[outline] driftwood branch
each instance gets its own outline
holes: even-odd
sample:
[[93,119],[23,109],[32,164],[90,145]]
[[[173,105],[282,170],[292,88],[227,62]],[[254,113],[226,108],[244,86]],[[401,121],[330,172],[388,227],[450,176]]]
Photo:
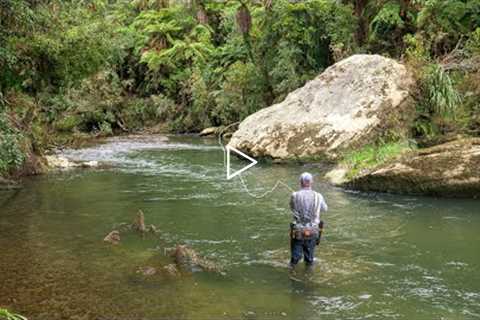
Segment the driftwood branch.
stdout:
[[476,71],[480,69],[480,57],[476,56],[470,57],[464,48],[465,42],[463,37],[459,39],[459,40],[453,50],[444,56],[439,63],[444,71],[454,71],[452,70],[468,72]]
[[476,71],[480,69],[480,57],[475,57],[467,59],[466,59],[459,61],[454,61],[446,63],[441,65],[444,71],[450,71],[454,70],[459,71],[472,72]]
[[125,126],[124,122],[120,117],[116,122],[119,127],[125,132],[129,132],[128,128]]

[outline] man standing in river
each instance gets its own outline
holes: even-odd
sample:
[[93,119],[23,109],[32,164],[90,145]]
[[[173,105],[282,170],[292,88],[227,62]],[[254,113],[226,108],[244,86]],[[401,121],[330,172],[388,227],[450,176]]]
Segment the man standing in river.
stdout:
[[303,255],[306,266],[312,266],[314,261],[314,251],[319,235],[320,213],[329,209],[322,195],[312,190],[313,178],[310,173],[304,172],[300,177],[300,185],[301,189],[291,195],[290,206],[293,216],[293,221],[291,224],[291,254],[290,267],[294,267],[301,259]]

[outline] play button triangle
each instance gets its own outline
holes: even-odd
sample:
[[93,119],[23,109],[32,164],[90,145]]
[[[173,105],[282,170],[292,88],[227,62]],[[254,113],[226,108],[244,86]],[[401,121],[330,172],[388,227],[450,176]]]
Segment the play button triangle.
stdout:
[[[258,163],[257,160],[234,148],[229,146],[226,146],[227,154],[227,179],[229,180],[236,176],[252,167]],[[230,152],[232,151],[251,162],[249,164],[245,166],[241,169],[231,173],[230,158]]]

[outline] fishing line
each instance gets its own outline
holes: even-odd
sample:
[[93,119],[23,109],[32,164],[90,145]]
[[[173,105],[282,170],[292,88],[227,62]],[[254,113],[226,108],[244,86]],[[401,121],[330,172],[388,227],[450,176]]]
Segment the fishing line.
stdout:
[[[250,191],[250,190],[247,185],[242,176],[242,174],[239,174],[240,181],[243,188],[246,193],[250,196],[256,199],[260,199],[265,197],[276,190],[279,186],[283,186],[287,188],[289,191],[293,192],[296,190],[294,190],[289,186],[281,180],[277,180],[273,187],[270,189],[261,194],[256,194]],[[218,134],[218,142],[223,151],[223,163],[224,169],[226,166],[226,155],[227,151],[223,143],[222,138],[225,131],[229,128],[233,126],[238,124],[240,122],[235,122],[223,128]]]

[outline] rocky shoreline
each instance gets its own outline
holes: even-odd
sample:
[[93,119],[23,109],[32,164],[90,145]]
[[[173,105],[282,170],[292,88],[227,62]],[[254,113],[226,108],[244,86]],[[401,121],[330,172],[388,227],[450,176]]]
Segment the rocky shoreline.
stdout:
[[420,195],[465,198],[480,198],[480,192],[480,138],[475,138],[457,140],[432,147],[410,152],[394,160],[377,166],[358,175],[348,179],[338,170],[327,174],[327,178],[334,184],[350,189],[365,191]]

